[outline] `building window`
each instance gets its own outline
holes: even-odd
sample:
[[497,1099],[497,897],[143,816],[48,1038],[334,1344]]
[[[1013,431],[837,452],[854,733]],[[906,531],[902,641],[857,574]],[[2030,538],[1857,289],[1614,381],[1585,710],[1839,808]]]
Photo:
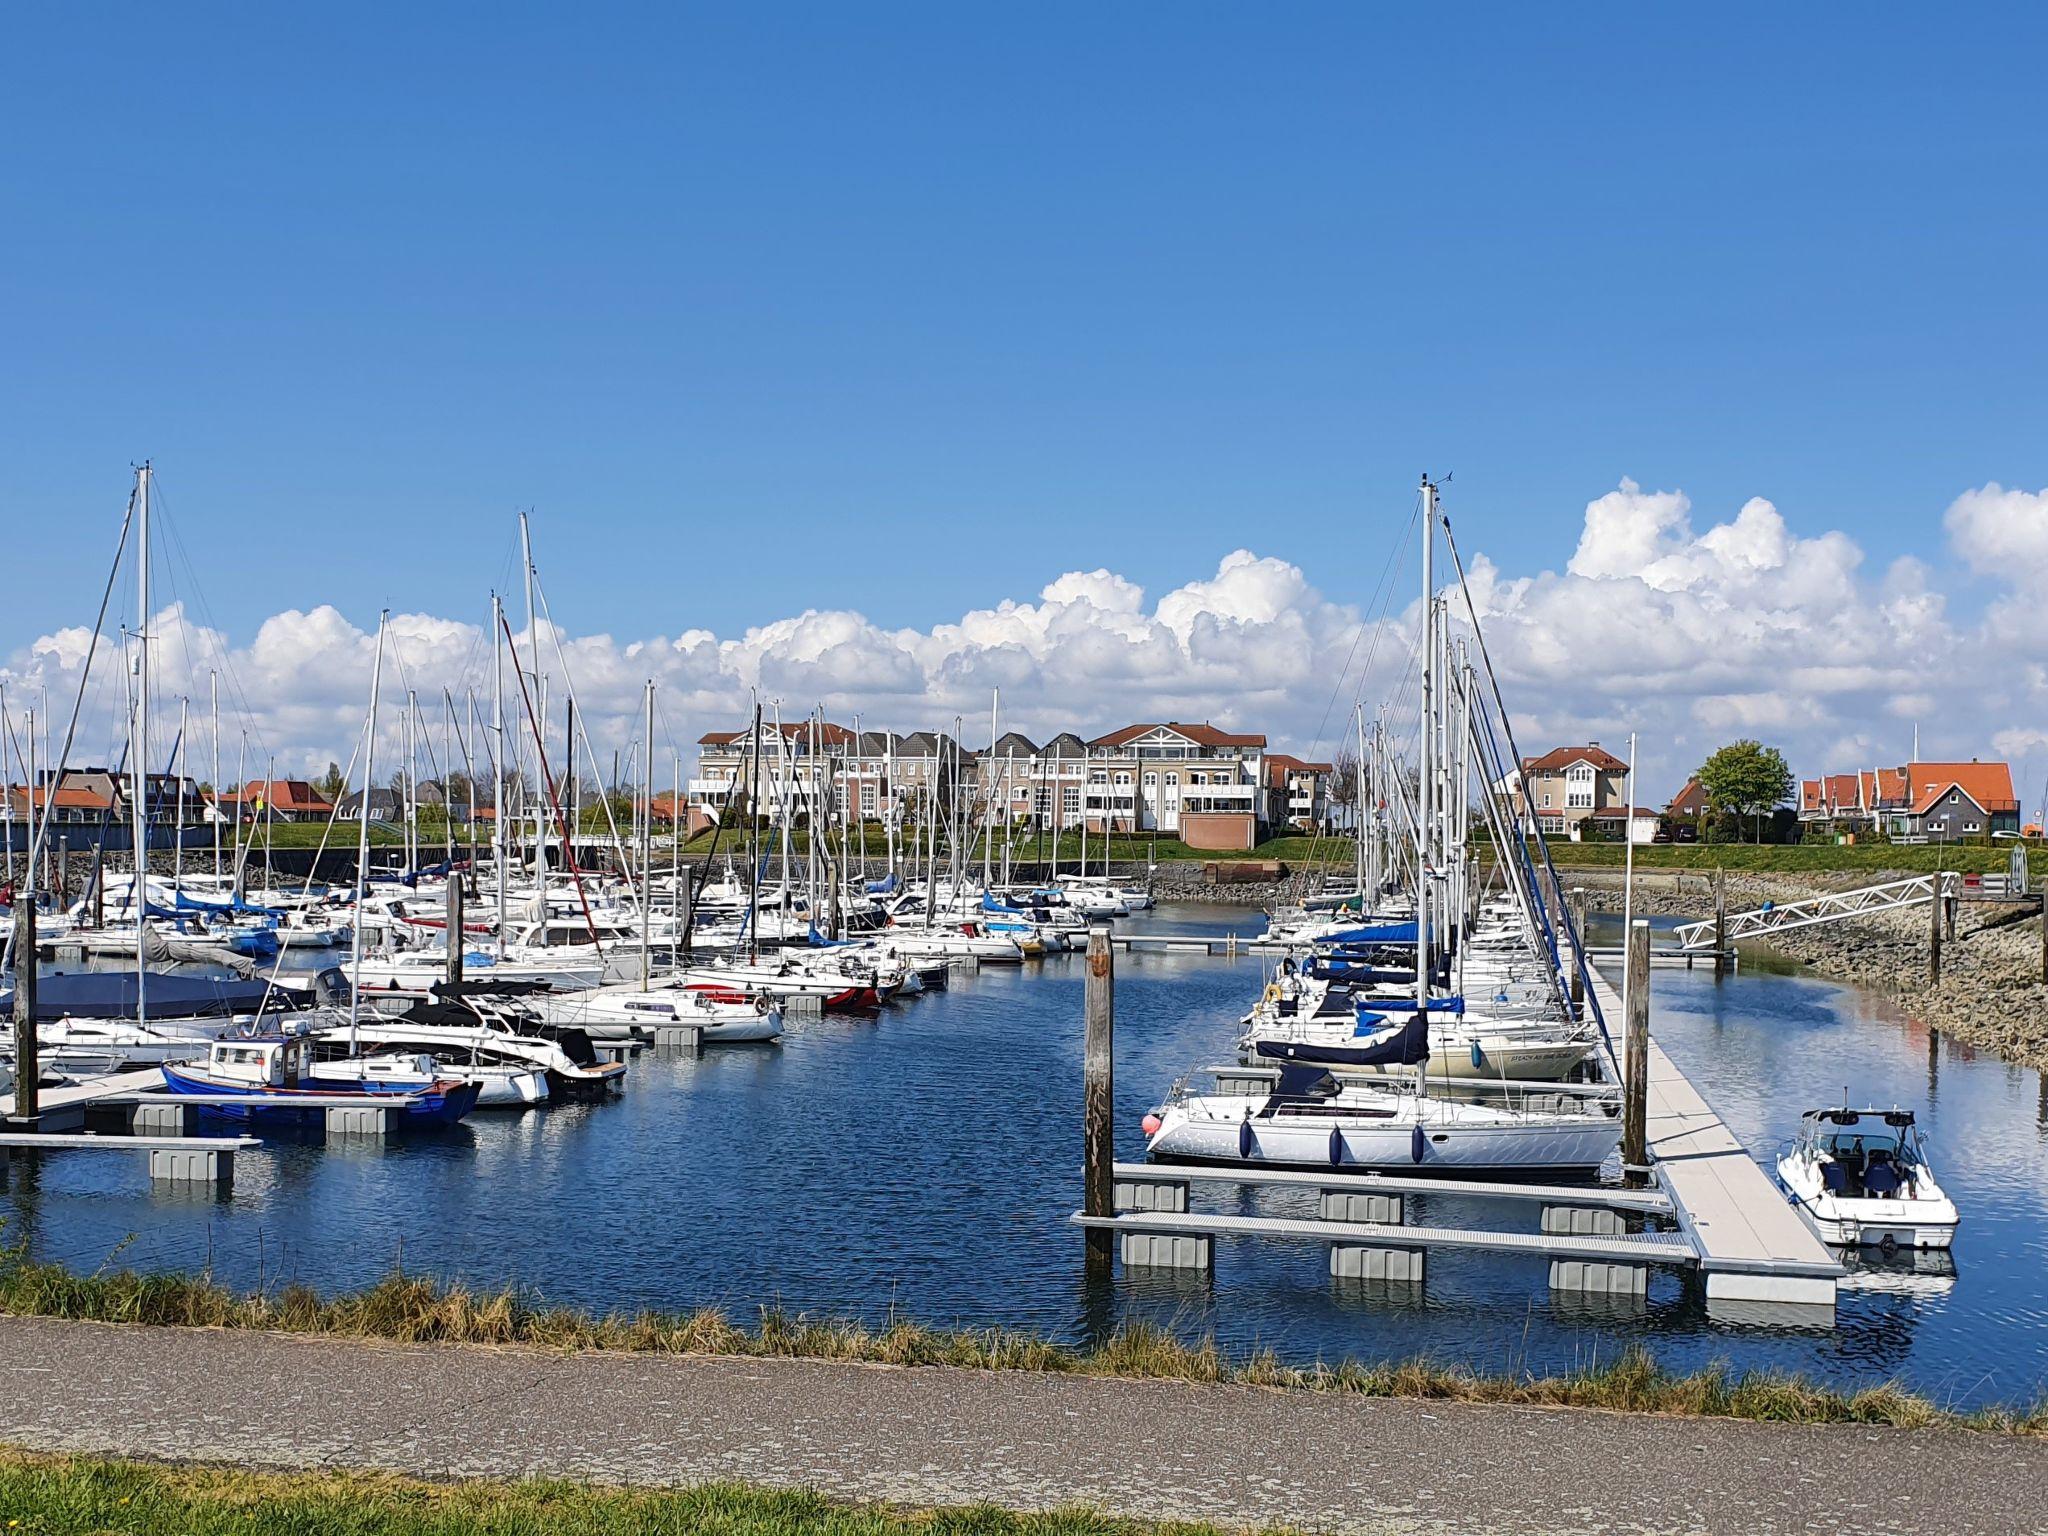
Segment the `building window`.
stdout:
[[1080,789],[1075,786],[1066,786],[1063,791],[1063,814],[1070,819],[1078,816],[1080,809]]
[[1593,795],[1591,790],[1570,789],[1567,795],[1567,809],[1591,809],[1593,805]]
[[1158,776],[1156,772],[1148,771],[1143,774],[1143,783],[1148,788],[1156,786]]

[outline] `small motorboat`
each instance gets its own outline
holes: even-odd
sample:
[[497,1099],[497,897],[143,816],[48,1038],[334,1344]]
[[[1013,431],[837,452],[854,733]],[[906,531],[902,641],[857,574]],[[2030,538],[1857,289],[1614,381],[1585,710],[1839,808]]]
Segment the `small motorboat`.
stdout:
[[[164,1062],[159,1066],[170,1094],[184,1096],[255,1096],[265,1102],[202,1106],[209,1112],[229,1119],[249,1121],[317,1112],[320,1106],[293,1102],[307,1098],[360,1097],[366,1104],[403,1095],[405,1102],[389,1106],[403,1126],[453,1125],[477,1105],[482,1085],[438,1074],[431,1057],[383,1058],[394,1066],[327,1077],[317,1075],[310,1035],[238,1037],[211,1043],[204,1067]],[[401,1073],[395,1065],[409,1060],[411,1070]]]
[[1838,1246],[1870,1246],[1885,1249],[1947,1249],[1961,1220],[1956,1207],[1933,1178],[1912,1110],[1853,1109],[1845,1106],[1805,1112],[1795,1144],[1777,1163],[1777,1177],[1787,1196],[1826,1243]]

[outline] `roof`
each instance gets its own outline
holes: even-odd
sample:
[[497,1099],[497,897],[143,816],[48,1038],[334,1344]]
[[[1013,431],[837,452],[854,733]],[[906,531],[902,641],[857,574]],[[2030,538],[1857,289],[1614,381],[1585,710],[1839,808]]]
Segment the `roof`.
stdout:
[[1049,739],[1041,750],[1041,755],[1053,758],[1074,758],[1085,757],[1087,744],[1073,732],[1063,732]]
[[335,807],[317,792],[309,782],[300,780],[251,780],[239,791],[229,791],[220,796],[222,800],[249,803],[261,798],[273,809],[283,812],[327,813]]
[[1985,812],[2016,811],[2018,806],[2008,765],[2002,762],[1984,762],[1973,760],[1967,763],[1947,762],[1909,763],[1905,771],[1913,801],[1913,814],[1926,815],[1951,787],[1959,788]]
[[1523,760],[1523,767],[1526,772],[1533,773],[1559,771],[1579,761],[1589,762],[1597,769],[1608,772],[1627,772],[1627,764],[1593,742],[1585,745],[1556,748],[1540,756]]
[[1039,749],[1030,739],[1021,733],[1012,731],[1003,734],[989,750],[989,755],[1007,757],[1032,757],[1037,755]]
[[1196,744],[1207,747],[1266,747],[1266,737],[1262,734],[1240,734],[1221,731],[1209,723],[1152,722],[1132,724],[1095,739],[1088,744],[1093,747],[1112,749],[1120,747],[1154,731],[1165,730],[1171,731]]
[[1705,810],[1707,805],[1706,795],[1695,776],[1687,780],[1682,788],[1670,801],[1667,809],[1675,814],[1692,815]]
[[114,804],[110,797],[89,789],[72,786],[59,787],[52,793],[47,785],[37,785],[32,794],[24,786],[9,786],[9,795],[19,804],[26,806],[31,803],[39,808],[53,806],[58,809],[71,809],[105,811]]
[[[808,742],[815,723],[807,719],[778,725],[765,719],[761,723],[764,732],[771,733],[779,731],[783,738],[791,742]],[[829,747],[839,747],[853,744],[856,734],[846,727],[829,721],[816,726],[821,743]],[[723,746],[745,741],[752,731],[750,726],[738,730],[708,732],[699,738],[699,746]]]
[[1327,762],[1310,762],[1285,754],[1272,753],[1266,756],[1265,761],[1268,784],[1276,787],[1284,785],[1287,775],[1295,773],[1310,773],[1327,775],[1333,772],[1333,765]]
[[1647,818],[1655,819],[1661,816],[1659,812],[1649,807],[1640,806],[1625,808],[1616,806],[1596,809],[1588,813],[1587,819],[1606,820],[1641,819]]

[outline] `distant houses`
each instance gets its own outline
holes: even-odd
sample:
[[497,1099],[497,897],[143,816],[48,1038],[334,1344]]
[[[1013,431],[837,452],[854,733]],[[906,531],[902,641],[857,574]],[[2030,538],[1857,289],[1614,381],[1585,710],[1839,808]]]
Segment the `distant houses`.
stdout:
[[2021,829],[2020,807],[2008,763],[1973,759],[1967,762],[1932,761],[1822,775],[1800,781],[1798,817],[1803,826],[1848,834],[1863,832],[1880,834],[1893,840],[1949,842],[2002,834],[2018,835]]
[[1310,831],[1328,822],[1330,765],[1268,752],[1264,734],[1226,731],[1208,722],[1137,722],[1088,740],[1066,731],[1039,745],[1018,731],[1004,734],[985,751],[970,750],[943,734],[854,731],[835,723],[764,724],[758,756],[751,729],[711,732],[700,738],[699,773],[688,782],[687,810],[693,825],[745,804],[757,782],[759,814],[772,821],[785,813],[808,818],[815,803],[830,803],[834,814],[870,822],[913,813],[929,800],[982,810],[992,804],[997,821],[1031,830],[1170,836],[1204,849],[1250,849],[1264,833],[1288,826]]

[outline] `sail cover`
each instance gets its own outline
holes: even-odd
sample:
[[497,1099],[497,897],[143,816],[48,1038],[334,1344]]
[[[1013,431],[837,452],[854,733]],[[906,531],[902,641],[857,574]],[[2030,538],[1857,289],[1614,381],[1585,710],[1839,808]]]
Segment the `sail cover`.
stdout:
[[1418,1010],[1397,1028],[1388,1025],[1385,1016],[1360,1008],[1356,1033],[1363,1045],[1348,1049],[1344,1058],[1349,1065],[1417,1065],[1429,1056],[1428,1016]]
[[[36,1020],[53,1021],[64,1016],[128,1020],[136,1017],[137,977],[131,972],[46,973],[38,978],[36,990]],[[191,976],[151,971],[148,978],[147,1004],[152,1017],[224,1017],[257,1012],[267,994],[265,982]],[[296,988],[268,988],[273,1008],[296,1008],[305,1000]],[[13,992],[0,993],[0,1014],[12,1016]]]

